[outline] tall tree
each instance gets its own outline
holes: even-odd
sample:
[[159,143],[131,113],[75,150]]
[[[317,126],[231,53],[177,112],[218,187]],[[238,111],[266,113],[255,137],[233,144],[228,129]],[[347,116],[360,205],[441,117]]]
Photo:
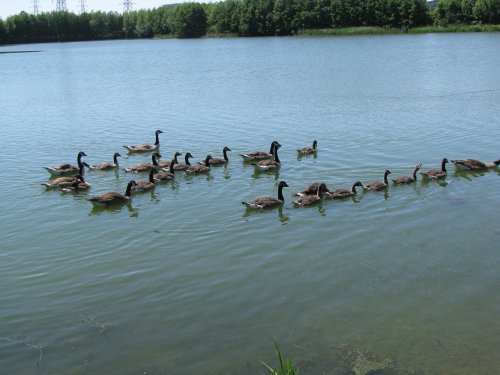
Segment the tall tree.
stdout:
[[7,31],[4,24],[3,20],[0,17],[0,44],[3,44],[7,42]]
[[500,0],[477,0],[473,10],[474,19],[485,24],[500,24]]
[[207,28],[207,18],[204,9],[200,3],[181,3],[175,7],[172,17],[172,31],[180,38],[191,38],[200,37],[206,34]]

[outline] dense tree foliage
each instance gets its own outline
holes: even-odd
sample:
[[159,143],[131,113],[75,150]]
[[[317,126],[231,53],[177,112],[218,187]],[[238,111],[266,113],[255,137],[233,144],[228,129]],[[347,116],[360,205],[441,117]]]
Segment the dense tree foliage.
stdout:
[[455,24],[468,24],[472,23],[491,24],[500,24],[500,0],[440,0],[437,4],[436,8],[434,12],[436,25],[445,26]]
[[0,17],[0,44],[8,42],[7,41],[7,31],[6,31],[4,23],[2,19]]
[[439,0],[433,13],[429,11],[425,0],[225,0],[217,3],[186,3],[149,10],[142,10],[120,14],[113,12],[94,12],[77,15],[69,12],[52,12],[42,13],[36,16],[23,12],[0,21],[0,43],[14,43],[89,40],[126,38],[148,38],[161,34],[169,34],[181,38],[201,37],[208,33],[250,36],[292,35],[301,30],[367,26],[386,27],[406,29],[430,24],[434,21],[438,25],[443,26],[466,23],[500,24],[500,0]]
[[176,6],[171,17],[171,23],[172,31],[178,38],[192,38],[204,36],[207,30],[207,17],[204,9],[202,5],[198,3],[183,3]]

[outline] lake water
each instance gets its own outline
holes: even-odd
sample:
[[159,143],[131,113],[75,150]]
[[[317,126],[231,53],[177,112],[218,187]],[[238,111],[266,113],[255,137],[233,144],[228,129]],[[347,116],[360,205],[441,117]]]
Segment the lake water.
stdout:
[[[262,374],[266,370],[260,361],[275,365],[274,339],[304,374],[465,374],[500,374],[499,276],[500,262],[500,172],[456,173],[450,165],[446,180],[391,187],[385,192],[360,192],[354,200],[326,201],[314,208],[294,208],[291,195],[313,181],[323,181],[332,189],[351,186],[354,181],[382,180],[384,169],[391,169],[393,177],[410,174],[417,162],[425,169],[439,167],[442,158],[493,160],[500,158],[500,34],[482,34],[367,36],[332,38],[287,38],[117,41],[0,47],[0,51],[41,50],[37,53],[0,55],[0,174],[1,184],[0,317],[0,369],[5,374]],[[64,194],[39,186],[50,177],[42,167],[75,161],[77,152],[84,150],[88,164],[110,161],[114,152],[122,152],[122,167],[149,160],[149,156],[127,155],[121,145],[153,142],[156,128],[166,132],[160,136],[163,159],[170,159],[175,151],[192,153],[196,162],[208,153],[221,157],[223,146],[230,146],[229,163],[206,176],[186,177],[179,173],[174,183],[157,186],[154,192],[134,196],[130,205],[96,211],[85,198],[108,191],[123,192],[129,179],[146,180],[148,175],[90,171],[85,174],[92,187],[88,193]],[[267,150],[273,139],[280,141],[281,170],[277,173],[257,173],[237,155],[252,150]],[[258,213],[246,210],[241,201],[275,194],[280,179],[288,182],[283,209]],[[309,145],[318,139],[318,156],[298,158],[295,149]]]

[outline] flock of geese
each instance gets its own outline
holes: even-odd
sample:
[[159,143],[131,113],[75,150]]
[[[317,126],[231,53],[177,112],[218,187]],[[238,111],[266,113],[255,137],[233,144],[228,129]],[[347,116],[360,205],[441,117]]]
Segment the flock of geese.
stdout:
[[[133,192],[142,192],[154,189],[157,182],[163,182],[175,179],[176,172],[183,172],[188,175],[207,174],[213,166],[225,165],[229,161],[227,152],[232,150],[224,146],[223,153],[223,158],[214,158],[208,154],[204,160],[192,165],[189,159],[193,157],[189,152],[185,154],[184,162],[179,162],[178,157],[182,155],[176,151],[171,161],[161,161],[159,134],[164,133],[160,130],[156,130],[155,134],[156,140],[154,144],[124,145],[130,154],[139,154],[152,153],[151,163],[141,163],[122,169],[126,172],[132,173],[149,172],[149,177],[147,181],[139,181],[131,180],[128,184],[124,194],[116,192],[108,192],[101,195],[88,198],[91,204],[105,206],[129,201]],[[119,169],[119,153],[113,154],[113,162],[90,165],[81,160],[86,154],[81,150],[77,156],[77,166],[66,163],[52,167],[43,167],[53,176],[60,176],[41,184],[50,189],[59,189],[64,192],[75,192],[88,189],[92,186],[84,178],[85,167],[91,170],[104,171],[115,170]],[[363,184],[359,181],[354,182],[351,189],[338,189],[330,192],[325,183],[313,183],[297,194],[298,198],[291,203],[300,206],[308,206],[318,203],[324,198],[341,199],[357,195],[356,187],[364,190],[379,191],[386,189],[389,185],[388,176],[391,172],[385,169],[383,181],[376,181]],[[258,171],[272,171],[280,168],[281,164],[278,153],[281,146],[278,141],[273,141],[268,152],[264,151],[256,151],[240,155],[245,162],[252,163]],[[280,206],[284,204],[283,188],[288,187],[286,181],[279,181],[277,197],[262,197],[249,202],[241,202],[246,206],[253,209],[261,210]],[[486,163],[473,159],[451,160],[457,169],[468,171],[482,171],[492,168],[497,168],[500,164],[500,160]],[[431,169],[420,173],[425,179],[442,179],[447,175],[446,164],[450,162],[443,157],[440,169]],[[395,184],[411,184],[417,182],[417,173],[423,165],[418,163],[414,168],[412,176],[402,176],[391,180]],[[313,155],[317,153],[317,143],[315,139],[311,147],[305,147],[297,150],[299,155]]]

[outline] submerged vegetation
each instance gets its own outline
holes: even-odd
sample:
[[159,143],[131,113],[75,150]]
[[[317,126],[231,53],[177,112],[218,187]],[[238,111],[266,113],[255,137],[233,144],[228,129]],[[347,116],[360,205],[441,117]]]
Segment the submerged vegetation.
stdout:
[[77,14],[69,12],[45,12],[34,16],[25,12],[8,17],[5,21],[0,18],[0,44],[133,38],[150,38],[159,35],[180,38],[193,38],[207,36],[225,37],[230,36],[316,35],[387,34],[410,32],[498,31],[500,22],[500,0],[439,0],[431,12],[425,0],[227,0],[215,3],[181,3],[174,6],[166,6],[155,9],[134,11],[121,14],[114,12],[96,12]]

